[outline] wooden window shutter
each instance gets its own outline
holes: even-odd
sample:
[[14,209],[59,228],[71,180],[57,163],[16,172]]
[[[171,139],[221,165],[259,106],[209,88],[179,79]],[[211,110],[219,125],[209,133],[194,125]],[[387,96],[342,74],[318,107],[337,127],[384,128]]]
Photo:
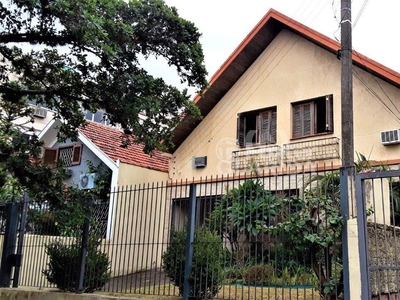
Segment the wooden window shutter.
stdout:
[[333,132],[333,95],[327,95],[326,98],[326,132]]
[[263,144],[269,142],[269,138],[270,118],[270,111],[263,111],[265,112],[261,112],[258,117],[258,138],[259,136],[258,142]]
[[302,136],[302,114],[301,105],[296,105],[294,106],[293,107],[293,138],[297,138]]
[[277,113],[276,111],[272,111],[271,115],[270,130],[270,142],[272,143],[276,143],[277,139]]
[[315,125],[313,121],[314,117],[313,103],[309,102],[311,103],[306,103],[302,105],[303,115],[303,121],[302,119],[303,126],[303,130],[302,135],[305,136],[310,135],[314,133],[314,127]]
[[300,104],[293,106],[293,138],[297,138],[314,134],[315,130],[314,113],[314,102],[307,102],[309,103]]
[[260,139],[259,138],[260,143],[264,144],[275,143],[276,141],[276,112],[272,111],[273,110],[269,110],[264,112],[260,113],[259,123],[259,131],[260,131],[259,135]]
[[244,147],[245,145],[245,116],[239,114],[237,120],[237,143],[239,147]]
[[58,155],[58,149],[56,148],[44,148],[43,159],[43,163],[46,164],[50,166],[55,166],[57,161]]
[[74,145],[73,150],[72,156],[71,158],[72,160],[71,165],[79,165],[81,163],[81,159],[82,149],[83,148],[82,145]]

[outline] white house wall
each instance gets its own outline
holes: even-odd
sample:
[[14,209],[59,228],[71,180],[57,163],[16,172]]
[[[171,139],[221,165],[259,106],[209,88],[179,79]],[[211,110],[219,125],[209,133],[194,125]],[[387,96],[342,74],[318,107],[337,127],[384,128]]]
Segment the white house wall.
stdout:
[[[79,183],[79,179],[81,174],[87,173],[89,170],[88,162],[91,162],[94,166],[98,166],[101,162],[101,161],[89,148],[84,145],[83,146],[81,158],[81,163],[78,165],[67,167],[72,171],[72,175],[70,179],[66,180],[66,184],[74,184],[78,185]],[[73,142],[69,140],[64,143],[57,143],[52,147],[54,148],[62,146],[66,146],[76,144],[82,144],[79,142]]]

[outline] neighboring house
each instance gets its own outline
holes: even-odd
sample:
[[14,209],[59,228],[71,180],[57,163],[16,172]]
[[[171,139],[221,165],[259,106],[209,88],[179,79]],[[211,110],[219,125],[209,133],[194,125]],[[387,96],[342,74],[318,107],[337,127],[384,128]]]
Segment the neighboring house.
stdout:
[[[161,209],[152,204],[152,199],[156,203],[161,204],[157,193],[148,193],[144,190],[154,182],[166,182],[168,178],[168,171],[169,155],[155,150],[152,156],[143,153],[143,147],[139,145],[131,145],[125,148],[121,147],[121,139],[122,131],[113,127],[87,120],[87,126],[78,128],[78,141],[57,142],[57,134],[62,121],[58,120],[51,120],[37,137],[43,142],[43,161],[51,166],[61,160],[63,164],[70,172],[71,177],[65,183],[79,186],[89,169],[89,164],[97,166],[101,165],[111,171],[111,189],[109,201],[94,201],[92,213],[99,231],[103,238],[103,251],[107,253],[112,263],[112,275],[116,276],[152,267],[155,261],[159,261],[162,249],[154,250],[154,244],[162,244],[165,235],[158,233],[163,231],[166,218]],[[44,264],[42,268],[24,268],[25,275],[39,282],[43,279],[42,269],[46,267]],[[37,247],[26,255],[33,257],[43,257],[45,253],[45,247]],[[43,243],[40,235],[29,235],[38,245]],[[89,175],[89,182],[85,189],[91,188],[93,177]],[[38,263],[33,259],[26,259],[27,263]],[[151,244],[143,245],[148,240],[152,240]],[[147,258],[138,261],[136,256]],[[142,197],[134,197],[138,192]],[[138,229],[144,234],[136,234]]]
[[88,162],[96,166],[101,163],[110,169],[112,173],[112,177],[111,188],[129,185],[168,180],[168,167],[169,159],[168,155],[156,150],[152,156],[143,153],[143,147],[139,145],[131,145],[125,148],[121,147],[121,139],[122,131],[113,127],[90,121],[87,121],[87,126],[79,128],[78,133],[78,139],[75,143],[69,140],[63,143],[57,143],[58,126],[62,123],[58,120],[52,120],[43,130],[39,135],[39,139],[44,142],[43,160],[47,163],[53,164],[58,160],[62,160],[64,166],[70,170],[71,178],[65,183],[78,185],[81,175],[87,173],[89,168]]
[[31,118],[27,117],[23,117],[16,120],[14,124],[23,134],[30,135],[39,135],[39,134],[49,122],[53,119],[54,113],[50,110],[44,107],[35,105],[30,103],[30,105],[32,108],[33,112],[32,114],[33,122],[31,122]]
[[152,156],[145,154],[141,145],[131,145],[125,148],[121,147],[121,139],[122,131],[113,127],[90,121],[87,121],[87,126],[79,128],[78,133],[78,139],[75,143],[69,140],[63,143],[57,142],[57,135],[59,126],[62,122],[58,120],[52,120],[43,130],[38,137],[44,143],[43,154],[43,161],[50,165],[54,165],[57,161],[61,160],[63,164],[70,172],[70,178],[64,183],[74,185],[81,188],[91,188],[95,182],[94,175],[89,174],[89,164],[93,166],[102,166],[111,172],[111,187],[110,200],[108,205],[99,207],[101,211],[102,219],[98,221],[105,237],[110,238],[116,228],[112,225],[115,221],[113,214],[115,214],[114,207],[115,201],[120,195],[114,191],[129,189],[137,185],[155,182],[168,181],[168,167],[169,159],[168,155],[156,150]]
[[[341,63],[338,57],[339,43],[274,10],[270,10],[247,36],[211,79],[209,88],[202,94],[193,99],[204,117],[201,121],[186,117],[174,130],[174,142],[176,146],[171,152],[170,177],[174,180],[229,174],[241,174],[249,172],[250,162],[256,162],[259,171],[279,170],[304,166],[321,167],[326,163],[335,168],[341,167]],[[353,51],[354,147],[356,152],[361,153],[370,159],[390,165],[400,164],[400,99],[400,74],[358,53]]]

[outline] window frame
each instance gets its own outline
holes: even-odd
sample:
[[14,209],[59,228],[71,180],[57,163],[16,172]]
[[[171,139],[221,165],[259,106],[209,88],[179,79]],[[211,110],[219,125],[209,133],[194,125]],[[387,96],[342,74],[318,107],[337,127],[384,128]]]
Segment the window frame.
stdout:
[[70,165],[65,167],[70,167],[78,165],[80,165],[82,156],[83,145],[81,144],[75,144],[71,145],[63,145],[55,148],[45,147],[44,148],[42,159],[43,163],[47,164],[47,165],[52,167],[56,166],[60,158],[60,150],[68,148],[72,148],[71,163]]
[[334,132],[333,127],[333,94],[323,96],[301,101],[291,103],[291,140],[313,136],[331,134]]
[[[238,112],[237,121],[237,134],[236,132],[237,145],[241,148],[260,146],[261,145],[276,144],[277,138],[277,106],[239,113]],[[253,137],[251,142],[248,141],[248,136],[250,131],[254,131],[255,136]],[[246,128],[248,123],[252,123],[253,125],[251,129]]]

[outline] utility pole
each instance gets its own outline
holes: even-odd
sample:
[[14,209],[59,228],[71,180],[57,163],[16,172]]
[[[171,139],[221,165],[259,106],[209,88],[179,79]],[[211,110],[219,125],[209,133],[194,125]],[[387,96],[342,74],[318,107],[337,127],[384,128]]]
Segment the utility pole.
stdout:
[[353,119],[353,93],[352,70],[352,30],[351,7],[351,0],[341,0],[341,90],[341,105],[342,149],[342,166],[340,174],[341,208],[341,214],[343,218],[342,235],[343,274],[344,300],[350,300],[350,282],[349,259],[348,227],[349,213],[349,199],[353,199],[352,188],[354,181],[354,142]]
[[354,166],[354,143],[353,120],[353,92],[352,69],[352,33],[351,10],[351,0],[341,0],[341,64],[342,68],[341,83],[341,97],[342,105],[341,103],[342,129],[342,167],[348,168]]

